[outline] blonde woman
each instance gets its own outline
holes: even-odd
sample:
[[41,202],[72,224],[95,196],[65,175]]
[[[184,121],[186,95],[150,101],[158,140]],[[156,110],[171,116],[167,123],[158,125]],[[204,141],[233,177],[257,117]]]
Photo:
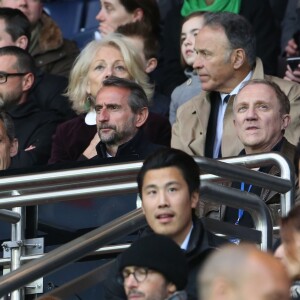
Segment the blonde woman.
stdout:
[[[78,117],[64,123],[59,126],[53,139],[51,157],[48,163],[54,163],[66,161],[77,161],[82,155],[86,158],[93,158],[96,154],[95,147],[99,141],[96,128],[96,119],[94,111],[94,100],[101,85],[103,80],[111,76],[116,76],[133,80],[142,86],[149,99],[152,99],[153,87],[149,83],[147,74],[145,73],[140,55],[131,47],[130,48],[121,34],[111,34],[99,41],[92,41],[85,47],[77,58],[71,71],[68,88],[66,93],[70,100],[74,109],[77,113]],[[171,132],[168,124],[168,120],[156,114],[150,113],[144,129],[150,141],[158,144],[169,145]]]

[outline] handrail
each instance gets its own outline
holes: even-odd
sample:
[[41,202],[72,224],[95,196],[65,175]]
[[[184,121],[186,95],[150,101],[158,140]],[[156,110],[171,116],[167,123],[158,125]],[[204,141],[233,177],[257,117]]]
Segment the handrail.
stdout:
[[272,223],[269,210],[266,205],[257,195],[250,193],[246,193],[236,189],[232,189],[228,187],[209,183],[206,182],[201,185],[200,194],[201,192],[201,199],[204,200],[207,198],[219,204],[223,204],[232,207],[236,208],[247,207],[247,212],[249,212],[253,220],[255,229],[261,231],[261,249],[265,251],[272,248]]
[[123,236],[141,228],[147,224],[141,209],[138,209],[119,218],[76,239],[50,252],[46,255],[34,261],[29,262],[18,269],[5,275],[0,278],[0,298],[11,291],[19,288],[31,281],[60,268],[64,265],[66,265],[81,258],[85,255],[95,250],[104,245],[113,241],[118,237]]
[[[46,172],[37,174],[19,176],[2,177],[0,183],[0,187],[13,190],[17,190],[22,193],[22,189],[27,192],[32,188],[32,194],[17,195],[1,197],[6,191],[2,190],[0,194],[0,208],[7,208],[58,202],[58,201],[75,200],[92,196],[117,194],[125,191],[130,192],[136,192],[137,186],[133,176],[141,166],[141,162],[118,164],[108,166],[81,168],[65,171]],[[282,174],[291,180],[284,179],[257,172],[240,166],[231,166],[223,161],[230,161],[234,164],[250,164],[251,158],[240,157],[219,161],[200,157],[194,158],[203,172],[211,172],[218,176],[227,176],[226,180],[237,180],[250,181],[262,187],[272,189],[277,192],[285,193],[294,188],[293,181],[293,175],[290,171],[288,161],[282,168]],[[37,277],[42,276],[46,270],[49,271],[47,260],[48,255],[39,260],[30,262],[16,271],[2,277],[0,281],[0,291],[2,292],[3,283],[5,288],[4,294],[12,290],[25,284],[24,278],[28,279],[22,271],[25,267],[31,279],[34,272]],[[271,162],[279,160],[286,161],[280,154],[258,154],[253,161],[257,160],[266,161],[271,157]],[[75,186],[84,181],[88,184],[88,180],[92,180],[92,184],[101,183],[101,186],[91,187],[81,187],[74,189]],[[82,238],[79,238],[65,245],[68,249],[62,248],[67,251],[59,251],[57,257],[61,259],[61,255],[70,251],[71,245]],[[72,251],[72,255],[68,255],[68,260],[63,259],[64,262],[72,262],[77,256]],[[99,232],[100,241],[93,240],[95,247],[95,251],[101,244],[101,228]],[[52,271],[57,262],[52,253],[50,260],[55,259],[50,268]],[[289,205],[285,206],[281,203],[283,213],[289,209]],[[106,236],[105,242],[111,241],[112,236]],[[51,192],[43,191],[49,185]],[[264,218],[263,214],[259,209],[257,214]],[[247,209],[241,202],[238,207]],[[35,272],[36,266],[40,266],[39,271]],[[55,189],[56,186],[60,186],[60,190]],[[119,177],[128,174],[132,176]],[[86,249],[82,244],[81,250]],[[262,241],[270,243],[263,238]],[[41,267],[37,261],[42,262]],[[253,219],[257,219],[254,213]],[[284,165],[281,161],[279,164]],[[201,178],[206,175],[201,175]]]
[[[141,209],[134,211],[80,237],[52,251],[41,258],[26,264],[19,269],[0,278],[0,298],[11,290],[19,288],[29,282],[58,269],[62,266],[79,259],[87,253],[95,250],[106,243],[112,242],[115,238],[143,227],[146,223],[143,215]],[[270,214],[264,202],[262,202],[258,196],[248,193],[245,196],[241,191],[235,190],[231,190],[230,188],[214,184],[204,183],[200,190],[204,198],[208,195],[215,201],[221,202],[222,198],[225,205],[231,205],[234,207],[246,207],[253,218],[255,226],[262,232],[261,241],[261,249],[266,250],[271,247],[272,241],[272,230]],[[242,204],[233,200],[242,200]]]
[[21,217],[19,213],[14,212],[10,210],[0,209],[0,220],[10,223],[14,224],[18,222],[19,222]]
[[[220,161],[235,165],[243,165],[244,167],[251,168],[266,166],[272,164],[276,164],[280,171],[280,178],[286,180],[287,187],[289,182],[291,186],[287,191],[282,185],[282,190],[278,188],[278,184],[277,180],[273,177],[270,181],[267,179],[262,179],[264,182],[260,182],[253,178],[247,176],[243,176],[244,181],[246,182],[251,179],[251,183],[266,188],[273,190],[277,192],[282,193],[280,196],[281,200],[281,212],[282,216],[286,216],[287,214],[295,204],[295,191],[294,187],[295,177],[295,170],[293,164],[289,161],[282,155],[276,152],[271,152],[267,153],[263,153],[237,157],[233,157],[222,159]],[[215,179],[219,176],[222,176],[219,172],[218,176],[207,174],[201,176],[201,180],[211,180]],[[230,176],[227,172],[221,174],[224,176]],[[231,177],[231,180],[238,180],[240,179]],[[199,162],[198,156],[194,161]],[[205,170],[209,173],[210,168]],[[258,179],[260,175],[257,171]],[[269,182],[265,185],[264,184],[265,182]],[[228,169],[228,170],[230,174],[230,169]]]

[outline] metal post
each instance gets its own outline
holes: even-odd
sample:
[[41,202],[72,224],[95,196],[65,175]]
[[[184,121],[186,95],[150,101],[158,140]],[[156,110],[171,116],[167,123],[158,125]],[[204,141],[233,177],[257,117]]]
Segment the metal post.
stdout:
[[[18,246],[14,247],[11,248],[11,271],[17,270],[21,265],[21,261],[22,249],[24,237],[24,219],[25,207],[16,207],[18,208],[13,208],[12,211],[21,215],[21,220],[17,223],[12,225],[11,240],[12,242],[16,242]],[[16,290],[11,293],[11,300],[19,300],[24,299],[24,288],[19,288],[21,289]]]

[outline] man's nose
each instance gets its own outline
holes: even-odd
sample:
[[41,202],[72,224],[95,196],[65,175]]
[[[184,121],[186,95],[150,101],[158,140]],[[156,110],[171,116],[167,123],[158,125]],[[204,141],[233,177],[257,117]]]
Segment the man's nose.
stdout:
[[255,108],[253,107],[249,107],[247,110],[246,114],[246,118],[249,120],[255,119],[257,118],[257,114]]
[[109,119],[109,115],[107,110],[104,107],[99,113],[98,111],[97,117],[97,121],[99,122],[103,122],[108,120]]
[[169,206],[169,202],[168,197],[166,193],[167,192],[161,191],[158,195],[158,199],[159,207],[167,207]]
[[125,280],[124,282],[124,286],[126,286],[128,288],[133,288],[137,287],[138,283],[133,274],[132,272]]
[[203,66],[203,60],[199,54],[197,54],[195,60],[193,64],[193,68],[195,69],[202,68]]

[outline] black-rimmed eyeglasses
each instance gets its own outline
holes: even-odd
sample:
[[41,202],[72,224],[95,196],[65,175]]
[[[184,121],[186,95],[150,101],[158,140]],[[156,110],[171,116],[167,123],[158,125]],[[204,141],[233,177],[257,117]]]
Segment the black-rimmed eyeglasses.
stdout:
[[0,72],[0,84],[2,84],[6,82],[7,82],[7,78],[13,76],[23,76],[27,74],[28,74],[28,72],[26,73],[10,73]]
[[126,279],[132,274],[137,282],[141,283],[141,282],[145,281],[150,271],[148,268],[134,268],[134,270],[133,271],[125,268],[121,273],[118,279],[119,282],[122,283],[123,283],[125,279]]

